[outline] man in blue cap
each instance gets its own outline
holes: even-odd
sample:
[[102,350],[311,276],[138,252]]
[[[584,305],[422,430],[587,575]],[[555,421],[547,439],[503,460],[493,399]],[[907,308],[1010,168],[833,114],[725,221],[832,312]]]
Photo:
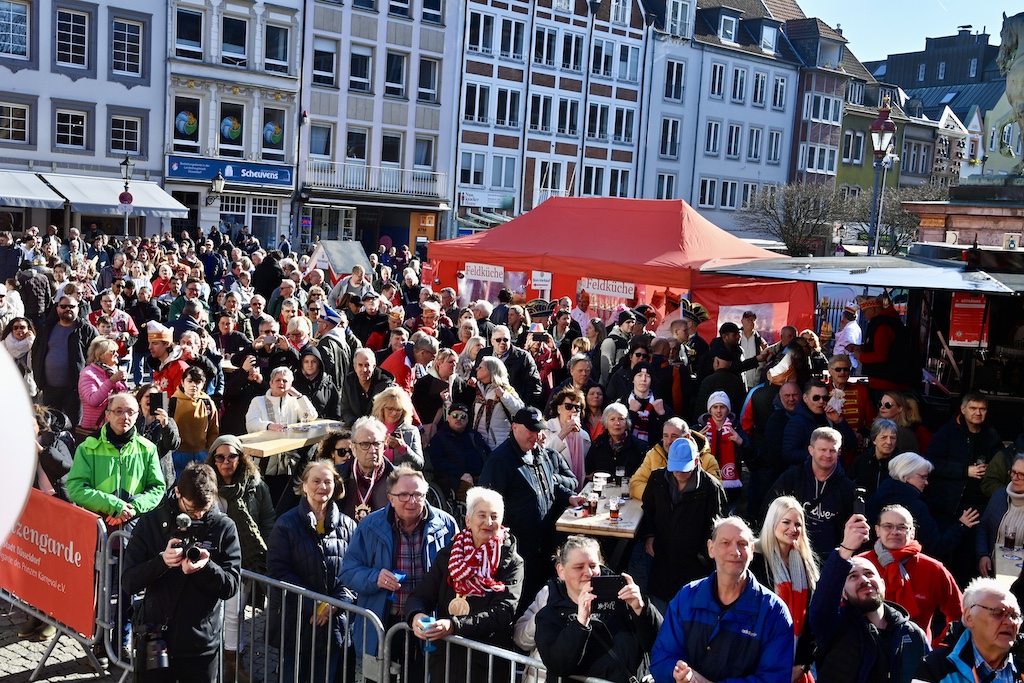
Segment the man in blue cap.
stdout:
[[334,379],[336,386],[342,387],[346,376],[351,368],[355,351],[359,348],[359,341],[347,331],[347,317],[345,313],[339,312],[324,304],[323,309],[317,321],[318,338],[317,347],[321,355],[325,373]]

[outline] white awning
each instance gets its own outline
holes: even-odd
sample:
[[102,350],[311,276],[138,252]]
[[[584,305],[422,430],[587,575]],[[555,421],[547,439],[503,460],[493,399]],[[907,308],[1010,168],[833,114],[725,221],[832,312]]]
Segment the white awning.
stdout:
[[[123,211],[118,199],[124,189],[122,179],[68,175],[46,173],[42,176],[56,191],[70,202],[72,210],[80,213],[104,215],[121,215]],[[176,200],[166,192],[155,182],[131,180],[128,191],[134,196],[130,215],[159,217],[188,218],[188,208]]]
[[58,209],[64,206],[64,199],[52,191],[40,178],[36,173],[11,170],[0,170],[0,206],[32,208]]

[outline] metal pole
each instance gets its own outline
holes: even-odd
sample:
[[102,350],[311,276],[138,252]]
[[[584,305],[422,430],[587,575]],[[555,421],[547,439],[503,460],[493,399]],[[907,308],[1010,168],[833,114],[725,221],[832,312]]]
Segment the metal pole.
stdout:
[[881,174],[881,164],[879,159],[874,162],[875,174],[875,181],[872,199],[872,208],[869,226],[867,256],[873,256],[876,252],[876,240],[878,213],[878,203],[880,190]]

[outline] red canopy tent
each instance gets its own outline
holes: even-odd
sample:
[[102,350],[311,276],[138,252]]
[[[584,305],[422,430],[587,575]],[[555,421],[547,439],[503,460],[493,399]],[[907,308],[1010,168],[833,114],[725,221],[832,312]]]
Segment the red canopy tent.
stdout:
[[715,325],[718,307],[774,303],[787,309],[778,313],[790,323],[804,328],[813,326],[814,284],[729,277],[699,272],[701,266],[716,258],[741,259],[778,258],[778,254],[759,248],[715,226],[682,200],[653,200],[610,198],[574,198],[552,197],[531,211],[507,223],[470,236],[429,243],[428,256],[435,269],[435,277],[444,285],[455,286],[458,273],[469,262],[502,266],[508,271],[544,271],[552,273],[551,296],[575,295],[577,279],[588,277],[646,285],[652,288],[690,292],[690,298],[707,306],[713,317],[700,333],[714,337],[718,329],[706,329]]

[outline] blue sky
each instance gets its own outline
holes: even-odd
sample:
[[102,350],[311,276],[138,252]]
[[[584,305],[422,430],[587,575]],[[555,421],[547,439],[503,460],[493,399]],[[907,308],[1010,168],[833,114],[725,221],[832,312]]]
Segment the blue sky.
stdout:
[[924,50],[925,38],[955,34],[958,26],[971,23],[974,32],[979,32],[985,27],[990,36],[990,44],[998,45],[1003,10],[1009,15],[1024,10],[1024,5],[1006,1],[986,0],[864,0],[858,2],[837,2],[833,0],[797,0],[807,17],[818,17],[834,28],[839,23],[854,53],[862,62],[882,59],[891,54]]

